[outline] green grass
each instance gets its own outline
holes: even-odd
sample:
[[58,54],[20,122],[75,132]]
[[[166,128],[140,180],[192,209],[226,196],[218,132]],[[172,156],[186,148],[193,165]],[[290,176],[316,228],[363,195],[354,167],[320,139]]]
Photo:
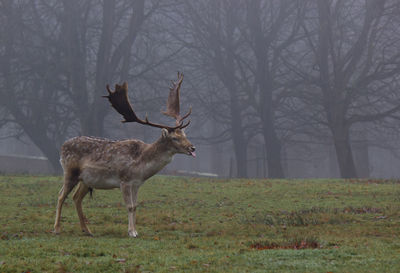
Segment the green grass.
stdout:
[[64,206],[61,235],[52,235],[57,195],[62,181],[61,177],[0,176],[0,272],[327,272],[400,272],[400,182],[393,180],[225,180],[156,176],[140,188],[137,218],[138,239],[127,237],[127,213],[119,190],[95,191],[92,200],[88,196],[84,201],[84,210],[94,237],[83,236],[80,231],[78,218],[70,195]]

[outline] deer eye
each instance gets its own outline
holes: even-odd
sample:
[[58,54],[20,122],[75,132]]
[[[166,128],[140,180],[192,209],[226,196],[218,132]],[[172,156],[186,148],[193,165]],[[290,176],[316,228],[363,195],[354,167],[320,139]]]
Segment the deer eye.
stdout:
[[170,138],[174,141],[178,141],[178,139],[179,138],[175,137]]

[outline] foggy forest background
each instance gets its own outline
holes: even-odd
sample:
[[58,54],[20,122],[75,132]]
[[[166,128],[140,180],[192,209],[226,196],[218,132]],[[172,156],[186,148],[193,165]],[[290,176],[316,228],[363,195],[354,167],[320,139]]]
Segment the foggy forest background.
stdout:
[[191,124],[186,131],[188,138],[197,146],[198,156],[195,160],[178,154],[166,171],[206,172],[225,177],[266,177],[273,178],[296,177],[399,177],[399,151],[400,99],[400,1],[394,0],[102,0],[0,0],[0,155],[38,156],[47,157],[55,173],[60,173],[59,150],[65,140],[80,134],[116,139],[137,138],[150,143],[161,135],[159,130],[136,124],[121,124],[120,117],[101,96],[106,94],[105,84],[128,82],[130,99],[138,115],[143,118],[147,114],[152,122],[174,123],[159,112],[165,108],[170,81],[176,79],[177,70],[185,74],[181,92],[181,108],[183,113],[192,106]]

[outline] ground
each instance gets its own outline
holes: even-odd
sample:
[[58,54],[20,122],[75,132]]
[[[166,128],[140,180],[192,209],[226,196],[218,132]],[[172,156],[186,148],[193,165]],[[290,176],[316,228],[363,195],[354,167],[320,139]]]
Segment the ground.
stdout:
[[151,179],[140,189],[137,216],[139,238],[129,238],[127,234],[127,213],[119,190],[95,190],[92,199],[86,198],[83,206],[94,237],[87,237],[81,234],[77,215],[70,194],[63,211],[61,236],[51,233],[54,220],[57,195],[62,183],[62,177],[0,176],[0,272],[400,272],[400,182],[396,180],[298,180],[212,179],[157,176]]

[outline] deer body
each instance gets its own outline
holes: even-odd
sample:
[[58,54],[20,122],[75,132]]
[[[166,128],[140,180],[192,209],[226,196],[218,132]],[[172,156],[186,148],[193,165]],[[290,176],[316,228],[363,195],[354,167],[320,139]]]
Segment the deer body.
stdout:
[[169,143],[161,138],[151,144],[147,144],[139,140],[134,140],[112,141],[107,139],[103,139],[88,137],[76,137],[65,142],[62,147],[61,154],[61,162],[64,169],[73,171],[74,167],[79,174],[79,178],[86,186],[96,189],[110,189],[120,187],[120,181],[131,181],[136,184],[141,184],[150,177],[157,173],[171,161],[174,153],[165,145]]
[[127,96],[127,84],[116,85],[116,91],[112,91],[107,87],[110,96],[106,96],[117,111],[124,116],[126,122],[136,122],[162,129],[162,136],[152,144],[147,144],[139,140],[132,139],[117,141],[82,136],[73,138],[62,144],[60,161],[64,171],[64,183],[59,193],[54,228],[56,234],[60,233],[61,212],[64,201],[73,188],[78,185],[73,197],[77,211],[82,231],[88,235],[92,235],[85,222],[82,207],[82,200],[91,189],[107,189],[120,188],[128,211],[128,235],[135,238],[137,234],[135,223],[137,195],[140,186],[149,178],[156,174],[170,162],[175,154],[180,153],[195,156],[195,148],[186,137],[183,130],[189,123],[183,124],[183,119],[190,115],[191,111],[182,118],[179,113],[179,89],[184,75],[178,73],[178,82],[173,83],[168,100],[165,114],[176,118],[176,127],[171,127],[149,122],[147,118],[143,120],[139,119],[133,111]]

